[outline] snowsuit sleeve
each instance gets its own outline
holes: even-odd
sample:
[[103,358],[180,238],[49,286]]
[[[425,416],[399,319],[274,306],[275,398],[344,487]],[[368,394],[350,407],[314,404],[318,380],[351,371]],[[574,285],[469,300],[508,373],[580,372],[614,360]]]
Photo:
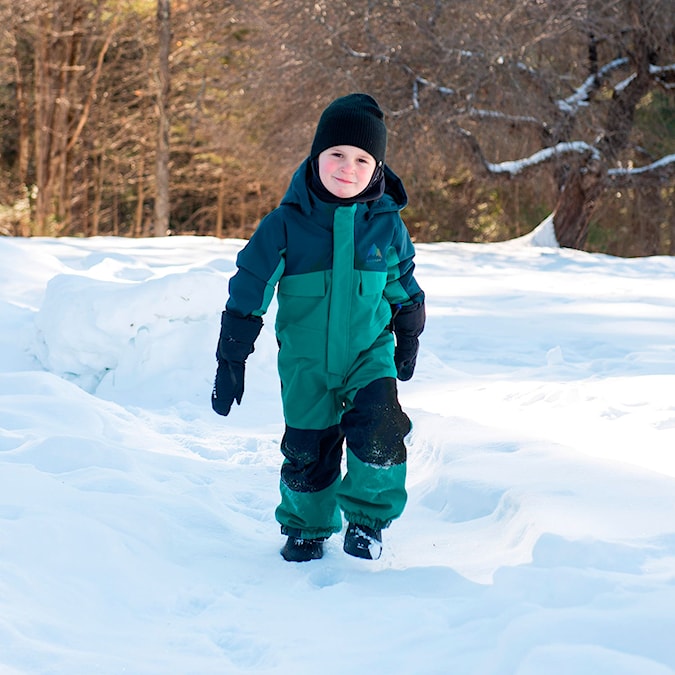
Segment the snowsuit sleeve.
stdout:
[[279,208],[264,217],[249,241],[237,256],[237,271],[229,283],[229,298],[226,304],[226,310],[241,317],[260,316],[265,314],[274,295],[276,285],[283,274],[285,268],[286,228]]
[[417,283],[414,276],[414,260],[415,250],[406,227],[399,216],[398,223],[395,229],[392,243],[387,252],[387,280],[384,293],[385,297],[391,305],[399,305],[404,306],[424,301],[424,293]]

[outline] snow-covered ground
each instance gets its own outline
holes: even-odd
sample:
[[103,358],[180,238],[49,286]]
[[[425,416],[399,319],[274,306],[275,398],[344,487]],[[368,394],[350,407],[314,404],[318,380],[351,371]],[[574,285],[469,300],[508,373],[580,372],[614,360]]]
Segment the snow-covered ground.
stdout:
[[221,311],[240,241],[180,237],[157,239],[0,239],[0,674],[68,674],[199,675],[241,673],[354,675],[673,675],[675,665],[675,258],[623,259],[532,245],[532,238],[496,245],[419,244],[417,278],[427,292],[428,318],[415,379],[399,385],[401,402],[415,423],[409,445],[409,503],[403,517],[386,530],[384,556],[372,563],[344,555],[340,535],[329,540],[324,560],[301,564],[284,563],[278,552],[283,541],[275,521],[282,421],[271,310],[248,366],[244,401],[225,419],[214,414],[209,401]]

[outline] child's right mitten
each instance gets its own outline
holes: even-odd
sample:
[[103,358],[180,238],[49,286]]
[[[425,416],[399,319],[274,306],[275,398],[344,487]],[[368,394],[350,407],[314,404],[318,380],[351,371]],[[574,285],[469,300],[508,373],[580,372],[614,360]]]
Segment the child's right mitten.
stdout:
[[254,343],[261,330],[263,323],[261,317],[241,317],[224,310],[221,316],[221,329],[216,354],[218,363],[211,400],[213,410],[220,415],[228,415],[235,400],[240,404],[243,396],[244,386],[245,363],[246,359],[254,350]]

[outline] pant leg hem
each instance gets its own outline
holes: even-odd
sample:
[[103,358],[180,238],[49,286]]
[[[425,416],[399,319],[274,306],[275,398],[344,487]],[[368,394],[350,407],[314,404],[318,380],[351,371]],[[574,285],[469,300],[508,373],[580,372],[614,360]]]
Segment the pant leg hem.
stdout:
[[344,515],[346,520],[350,523],[364,525],[373,529],[385,529],[389,527],[393,521],[393,519],[385,520],[369,517],[362,513],[358,512],[350,513],[345,511]]
[[284,535],[306,540],[313,539],[325,540],[334,534],[340,531],[340,529],[329,528],[319,529],[303,529],[291,527],[285,525],[281,525],[281,533]]

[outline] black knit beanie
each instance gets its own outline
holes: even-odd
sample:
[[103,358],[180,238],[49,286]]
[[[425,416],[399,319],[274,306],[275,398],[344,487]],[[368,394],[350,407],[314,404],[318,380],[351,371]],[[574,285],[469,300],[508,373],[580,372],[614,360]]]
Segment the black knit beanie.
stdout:
[[350,145],[363,149],[375,158],[378,163],[384,164],[386,152],[387,134],[383,113],[375,99],[365,93],[354,93],[334,100],[323,112],[318,123],[310,154],[312,160],[328,148],[339,145]]

